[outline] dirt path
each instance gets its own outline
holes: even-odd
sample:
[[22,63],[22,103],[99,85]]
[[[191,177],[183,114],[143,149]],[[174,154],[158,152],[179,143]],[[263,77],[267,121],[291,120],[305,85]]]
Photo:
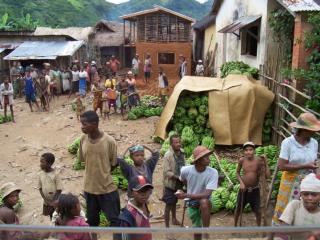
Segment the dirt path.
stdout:
[[[16,100],[15,105],[16,119],[17,123],[0,124],[0,143],[1,147],[0,166],[1,186],[4,182],[11,181],[16,182],[23,190],[21,195],[24,205],[19,214],[22,223],[27,224],[42,225],[46,225],[50,223],[48,218],[41,215],[42,211],[42,200],[37,188],[37,175],[39,171],[39,159],[41,154],[48,151],[54,153],[56,157],[55,168],[59,170],[63,180],[64,192],[71,192],[78,195],[82,192],[83,176],[84,172],[72,170],[73,161],[72,157],[67,151],[67,145],[71,143],[73,139],[81,134],[80,123],[76,120],[75,115],[71,110],[70,101],[67,97],[61,97],[57,100],[54,100],[50,112],[37,112],[31,113],[27,105],[22,99]],[[122,121],[120,115],[111,115],[110,120],[101,121],[100,126],[102,129],[114,137],[117,141],[119,154],[124,152],[126,148],[135,143],[139,143],[147,145],[155,149],[159,149],[160,145],[153,143],[151,139],[158,118],[156,117],[134,121]],[[162,192],[162,161],[160,160],[154,174],[154,180],[155,190],[151,199],[151,213],[156,216],[162,213],[164,208],[164,204],[158,200],[161,196]],[[211,226],[232,226],[233,221],[231,213],[222,212],[212,216]],[[245,225],[251,225],[254,217],[250,214],[244,218]],[[164,223],[161,221],[157,223],[153,223],[153,226],[164,226]],[[178,216],[181,217],[182,209],[182,202],[178,210]],[[186,225],[191,226],[189,219],[186,216]],[[125,193],[121,191],[121,197],[123,201]]]

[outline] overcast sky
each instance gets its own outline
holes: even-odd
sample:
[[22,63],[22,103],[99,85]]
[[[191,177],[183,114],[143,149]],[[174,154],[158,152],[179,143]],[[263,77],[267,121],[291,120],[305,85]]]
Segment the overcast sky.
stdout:
[[[118,4],[119,3],[126,2],[130,0],[106,0],[106,1]],[[197,1],[202,3],[208,1],[206,0],[197,0]]]

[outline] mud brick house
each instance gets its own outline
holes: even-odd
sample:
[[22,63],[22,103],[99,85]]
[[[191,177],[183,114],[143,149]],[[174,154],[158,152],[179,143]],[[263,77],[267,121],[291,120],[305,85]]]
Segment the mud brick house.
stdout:
[[[194,21],[194,19],[163,7],[155,5],[152,9],[145,10],[120,17],[123,19],[124,32],[126,32],[125,27],[129,25],[129,38],[124,37],[126,41],[123,52],[126,57],[126,67],[131,67],[131,61],[135,53],[139,54],[141,62],[143,63],[148,52],[151,55],[152,67],[152,77],[153,79],[157,77],[159,67],[163,67],[169,79],[176,79],[178,76],[177,72],[179,65],[179,55],[181,54],[185,56],[188,62],[188,73],[191,74],[192,48],[191,26]],[[141,65],[140,70],[140,77],[143,73],[143,68]]]

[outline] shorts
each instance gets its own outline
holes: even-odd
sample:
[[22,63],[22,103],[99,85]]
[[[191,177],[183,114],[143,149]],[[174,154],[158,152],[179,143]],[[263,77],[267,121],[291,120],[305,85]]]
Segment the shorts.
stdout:
[[192,207],[188,207],[187,210],[188,215],[192,223],[192,226],[195,227],[202,227],[202,220],[200,210],[199,208]]
[[145,79],[146,78],[150,78],[151,76],[151,72],[144,72]]
[[159,95],[162,96],[167,96],[168,94],[168,88],[159,88]]
[[46,205],[47,204],[43,204],[43,214],[44,216],[48,216],[52,217],[53,214],[55,210],[54,207]]
[[166,187],[164,189],[164,193],[163,198],[162,198],[165,203],[169,205],[173,205],[177,203],[178,200],[175,194],[176,191]]
[[241,205],[242,197],[243,195],[243,209],[249,203],[254,213],[260,213],[260,191],[259,187],[257,187],[250,189],[246,189],[245,192],[242,193],[241,191],[238,192],[237,203],[237,209],[240,209]]
[[26,93],[25,95],[26,97],[26,101],[27,103],[36,102],[36,98],[34,93],[28,94],[30,93]]
[[128,102],[128,96],[124,94],[122,94],[120,95],[121,107],[122,107],[126,106]]

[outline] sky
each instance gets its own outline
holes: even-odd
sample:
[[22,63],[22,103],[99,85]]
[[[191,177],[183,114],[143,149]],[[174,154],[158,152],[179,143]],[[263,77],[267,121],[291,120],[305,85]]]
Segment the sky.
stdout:
[[[129,1],[130,0],[106,0],[106,1],[118,4],[121,3]],[[208,1],[206,0],[197,0],[197,1],[202,3]]]

